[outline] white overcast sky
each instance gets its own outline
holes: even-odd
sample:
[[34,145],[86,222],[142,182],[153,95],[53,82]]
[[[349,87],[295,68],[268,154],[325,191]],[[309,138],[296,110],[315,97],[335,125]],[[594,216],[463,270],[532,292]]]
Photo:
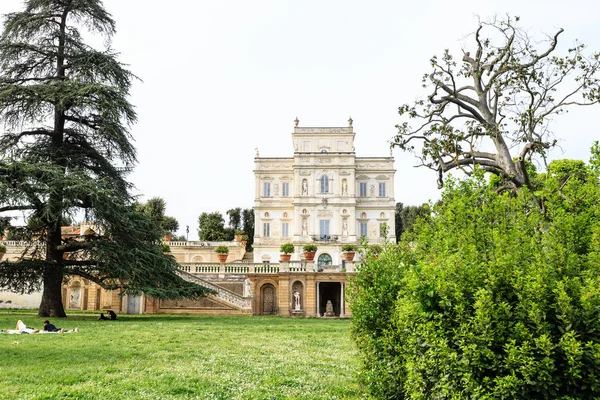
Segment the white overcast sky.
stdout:
[[[424,96],[420,83],[422,75],[429,70],[429,58],[447,48],[472,50],[466,35],[475,30],[478,16],[509,13],[521,17],[523,26],[530,28],[532,34],[552,33],[561,27],[565,29],[560,48],[562,52],[578,39],[600,52],[600,0],[551,1],[495,0],[463,1],[346,1],[308,0],[298,1],[104,0],[104,5],[116,20],[118,33],[113,40],[113,48],[121,53],[121,58],[143,82],[136,83],[131,93],[131,101],[136,107],[140,121],[131,129],[138,152],[139,164],[130,178],[144,199],[159,196],[167,200],[167,213],[179,219],[181,234],[190,225],[190,239],[197,239],[197,219],[201,212],[223,211],[235,207],[251,208],[254,200],[254,149],[258,148],[261,156],[288,157],[293,155],[291,134],[295,117],[299,118],[301,126],[346,126],[349,115],[354,119],[357,156],[386,156],[399,119],[397,106]],[[588,159],[592,141],[599,138],[596,116],[600,111],[597,107],[573,111],[557,120],[553,128],[561,142],[553,157]],[[416,161],[411,154],[394,150],[396,173],[396,200],[408,204],[418,204],[439,197],[434,172],[412,168]],[[0,14],[22,9],[23,0],[0,0]]]

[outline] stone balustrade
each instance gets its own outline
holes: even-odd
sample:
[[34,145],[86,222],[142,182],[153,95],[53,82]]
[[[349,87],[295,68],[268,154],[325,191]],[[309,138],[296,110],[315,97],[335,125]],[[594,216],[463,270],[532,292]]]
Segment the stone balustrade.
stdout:
[[[221,276],[228,275],[265,274],[276,274],[280,272],[307,273],[317,272],[317,266],[312,262],[293,261],[288,263],[284,262],[278,264],[274,263],[243,263],[239,262],[233,263],[208,263],[204,262],[186,263],[179,263],[180,270],[192,274],[217,274]],[[322,266],[321,270],[325,270],[330,273],[337,273],[354,272],[354,263],[346,262],[346,271],[342,271],[341,266],[335,265]]]

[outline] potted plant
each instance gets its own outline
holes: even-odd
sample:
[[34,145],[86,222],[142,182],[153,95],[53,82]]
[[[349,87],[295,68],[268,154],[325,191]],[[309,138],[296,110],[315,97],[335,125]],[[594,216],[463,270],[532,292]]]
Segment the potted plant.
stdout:
[[236,229],[234,234],[235,238],[235,241],[238,242],[242,241],[245,233],[244,231],[237,229]]
[[172,233],[170,232],[165,232],[164,239],[164,241],[171,241],[172,237]]
[[294,245],[288,242],[289,243],[285,243],[280,246],[280,252],[282,253],[280,256],[280,261],[285,262],[289,262],[291,258],[291,255],[294,251]]
[[246,234],[242,235],[241,242],[244,248],[245,247],[246,247],[247,242],[249,238],[248,235],[244,235]]
[[219,245],[215,250],[216,254],[217,252],[217,257],[220,263],[222,263],[226,262],[228,256],[229,250],[229,248],[227,246],[223,245]]
[[350,262],[352,262],[354,258],[357,249],[356,245],[347,243],[349,244],[344,244],[341,249],[342,249],[345,261]]
[[2,244],[0,244],[0,259],[1,261],[3,257],[7,250],[6,246],[5,246]]
[[317,250],[317,246],[314,244],[307,244],[303,246],[304,257],[306,261],[313,261]]

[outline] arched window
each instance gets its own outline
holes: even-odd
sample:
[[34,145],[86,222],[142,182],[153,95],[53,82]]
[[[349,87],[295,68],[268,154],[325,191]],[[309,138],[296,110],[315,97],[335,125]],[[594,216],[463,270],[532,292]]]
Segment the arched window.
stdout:
[[320,180],[321,192],[322,193],[329,193],[329,180],[327,176],[325,175],[323,175]]
[[322,253],[324,254],[319,255],[318,260],[318,266],[320,267],[328,265],[332,265],[332,259],[330,255],[326,253]]

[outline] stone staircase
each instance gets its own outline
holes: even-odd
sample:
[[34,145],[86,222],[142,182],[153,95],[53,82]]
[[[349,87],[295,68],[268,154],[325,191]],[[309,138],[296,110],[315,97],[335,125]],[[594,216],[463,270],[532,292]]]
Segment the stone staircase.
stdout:
[[177,273],[182,279],[212,290],[217,293],[214,295],[209,295],[208,297],[226,304],[238,310],[242,311],[242,313],[252,313],[251,297],[244,297],[240,295],[193,274],[179,270]]

